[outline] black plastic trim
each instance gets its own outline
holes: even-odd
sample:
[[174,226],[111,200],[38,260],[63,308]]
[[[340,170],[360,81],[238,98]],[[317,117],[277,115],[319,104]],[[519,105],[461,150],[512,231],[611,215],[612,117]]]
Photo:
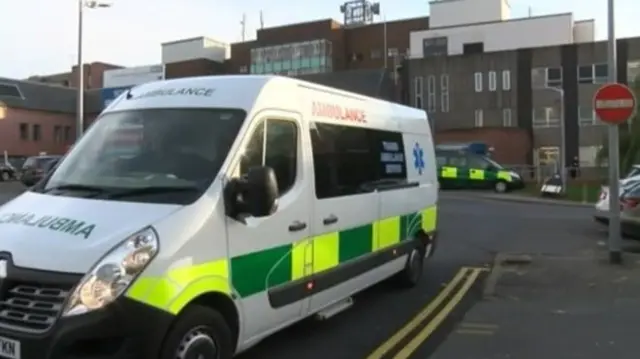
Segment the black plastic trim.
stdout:
[[[422,242],[418,239],[402,241],[398,244],[342,264],[332,269],[295,281],[290,282],[285,284],[268,290],[268,296],[271,307],[275,309],[294,303],[318,293],[336,286],[407,254]],[[308,286],[312,283],[312,287]]]

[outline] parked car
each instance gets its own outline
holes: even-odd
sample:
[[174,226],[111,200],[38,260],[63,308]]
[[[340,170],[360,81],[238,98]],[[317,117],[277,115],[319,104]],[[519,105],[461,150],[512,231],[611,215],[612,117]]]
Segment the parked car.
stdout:
[[4,162],[6,163],[0,163],[0,181],[4,182],[16,179],[18,178],[18,172],[12,164],[8,162]]
[[44,156],[39,156],[29,157],[25,162],[23,166],[21,176],[20,178],[22,183],[26,186],[32,186],[42,179],[51,168],[52,163],[54,166],[61,157],[62,156],[48,155]]
[[[631,238],[640,239],[640,180],[631,181],[621,185],[619,199],[621,227],[621,231],[623,235]],[[609,221],[609,200],[610,192],[608,187],[603,187],[600,197],[595,206],[595,211],[594,218],[597,222],[608,225]]]

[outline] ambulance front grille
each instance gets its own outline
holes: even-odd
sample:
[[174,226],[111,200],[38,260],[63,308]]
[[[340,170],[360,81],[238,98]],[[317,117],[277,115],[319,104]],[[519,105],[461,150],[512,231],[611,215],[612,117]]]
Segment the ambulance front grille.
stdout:
[[61,311],[65,300],[69,294],[70,288],[68,290],[58,287],[47,287],[31,284],[20,284],[10,287],[0,304],[0,326],[14,330],[29,332],[42,332],[47,330],[53,326]]

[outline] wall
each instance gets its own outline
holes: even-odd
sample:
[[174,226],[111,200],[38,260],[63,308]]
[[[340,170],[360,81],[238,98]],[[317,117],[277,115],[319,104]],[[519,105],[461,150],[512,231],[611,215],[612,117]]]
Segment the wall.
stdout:
[[[313,22],[258,30],[256,40],[231,44],[231,57],[228,61],[228,70],[233,73],[238,73],[242,70],[250,67],[251,61],[250,53],[252,48],[292,43],[320,39],[325,39],[330,41],[332,45],[333,71],[337,71],[353,69],[378,69],[384,67],[384,25],[380,23],[353,28],[344,28],[341,24],[331,20],[324,20]],[[387,22],[387,49],[398,49],[398,54],[405,55],[409,47],[409,34],[413,31],[429,28],[429,17],[418,17],[417,18]],[[395,59],[391,58],[387,61],[390,69]]]
[[148,66],[141,66],[119,69],[106,70],[103,75],[103,87],[107,88],[116,87],[133,86],[164,79],[165,75],[165,70],[164,65],[152,65]]
[[[491,127],[504,126],[518,126],[517,81],[517,71],[516,52],[512,51],[499,52],[461,56],[463,55],[445,57],[437,56],[420,59],[409,60],[409,80],[410,104],[417,107],[416,94],[422,92],[422,106],[429,114],[434,123],[436,130],[444,130],[475,127],[475,111],[482,111],[483,126]],[[495,76],[495,88],[489,89],[489,73]],[[510,122],[504,123],[504,113],[506,109],[510,110]],[[480,76],[480,89],[475,87],[476,75]],[[416,86],[416,78],[421,78],[422,86]],[[443,86],[443,81],[448,82],[448,86]],[[503,81],[503,76],[507,76],[507,81]]]
[[454,130],[439,132],[435,132],[435,140],[437,144],[451,142],[459,143],[478,142],[483,142],[495,148],[492,157],[498,162],[505,165],[528,164],[528,155],[530,151],[531,145],[530,137],[526,130],[514,128],[479,128],[477,129]]
[[595,20],[582,20],[574,22],[574,42],[577,43],[589,42],[593,42],[595,38]]
[[[383,22],[370,25],[345,30],[345,39],[347,43],[346,49],[347,55],[351,58],[355,55],[361,55],[362,61],[349,61],[349,68],[356,69],[378,69],[384,67],[384,41],[385,27]],[[388,52],[394,53],[398,53],[398,65],[403,60],[406,54],[408,54],[410,45],[409,40],[409,34],[415,31],[420,31],[429,28],[429,19],[427,16],[399,21],[392,21],[386,23],[387,45]],[[387,68],[392,69],[395,61],[393,55],[387,59]]]
[[229,72],[226,64],[206,59],[196,59],[192,60],[167,64],[165,66],[165,77],[168,79],[201,76],[221,74]]
[[441,28],[412,32],[410,36],[410,58],[423,58],[423,40],[429,38],[448,37],[448,55],[463,54],[463,44],[480,42],[484,43],[484,52],[510,50],[519,48],[552,46],[573,43],[573,14],[559,14],[554,15],[511,20],[507,21],[456,27]]
[[449,26],[456,26],[476,23],[500,21],[508,18],[508,7],[505,0],[442,0],[438,1],[431,1],[429,4],[429,11],[431,19],[431,28]]
[[[99,62],[95,62],[90,64],[84,64],[84,89],[98,89],[103,87],[104,72],[108,70],[115,69],[119,69],[124,68],[121,66],[113,65]],[[77,87],[78,81],[78,66],[72,66],[72,71],[69,78],[70,82],[70,87]]]
[[222,63],[229,57],[229,44],[205,37],[199,37],[188,39],[164,43],[161,45],[162,49],[162,63],[165,64],[187,61],[197,59],[206,59]]
[[[42,152],[46,152],[50,154],[63,154],[73,142],[75,139],[75,117],[69,114],[65,114],[26,110],[13,108],[8,108],[5,119],[0,121],[0,151],[8,151],[8,155],[18,155],[23,156],[36,155]],[[54,126],[70,127],[70,135],[69,140],[58,142],[54,138]],[[20,137],[20,123],[25,123],[29,124],[30,140],[22,140]],[[39,141],[31,140],[32,124],[41,124],[41,137]]]

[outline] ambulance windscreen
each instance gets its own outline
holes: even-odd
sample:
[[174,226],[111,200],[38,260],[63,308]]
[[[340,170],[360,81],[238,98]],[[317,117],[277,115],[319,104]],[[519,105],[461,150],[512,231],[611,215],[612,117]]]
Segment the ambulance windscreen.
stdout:
[[[185,109],[147,109],[122,111],[107,113],[100,117],[81,140],[77,143],[44,185],[43,192],[54,193],[56,188],[93,188],[104,194],[103,199],[109,199],[109,193],[136,193],[135,199],[119,195],[117,199],[143,202],[184,204],[194,201],[207,189],[217,175],[247,114],[242,110],[189,108]],[[142,193],[135,189],[146,189]],[[163,188],[168,195],[163,196]]]

